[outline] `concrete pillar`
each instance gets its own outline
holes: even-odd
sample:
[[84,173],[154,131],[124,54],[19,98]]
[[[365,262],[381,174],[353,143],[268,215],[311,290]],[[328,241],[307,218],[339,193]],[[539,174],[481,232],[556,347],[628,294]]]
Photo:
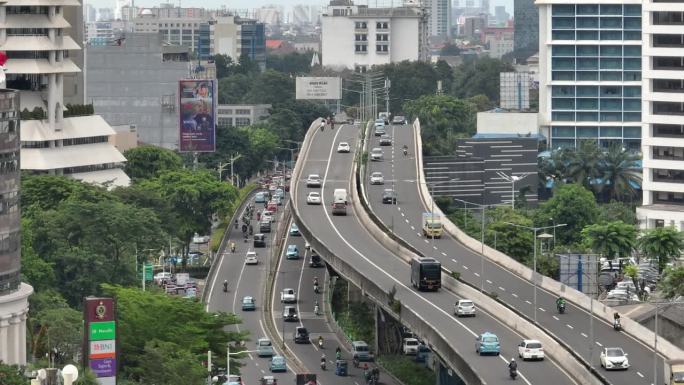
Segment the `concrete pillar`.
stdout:
[[348,298],[349,302],[363,302],[364,299],[362,290],[351,283],[348,282]]
[[8,338],[10,345],[10,362],[18,363],[24,361],[20,354],[20,347],[26,342],[20,339],[21,335],[22,324],[20,316],[18,313],[14,313],[9,320],[10,325],[9,328],[9,338]]
[[55,108],[61,98],[57,93],[58,92],[56,82],[56,74],[48,74],[47,101],[47,118],[50,129],[55,130]]
[[18,343],[19,350],[19,354],[18,361],[20,365],[25,365],[27,356],[26,351],[26,327],[27,311],[25,311],[20,314],[19,319],[20,320],[19,325],[19,345]]
[[[10,316],[2,316],[0,319],[0,347],[5,346],[9,346],[8,342],[9,322]],[[9,357],[9,350],[5,349],[0,349],[0,361],[6,362],[10,362]]]

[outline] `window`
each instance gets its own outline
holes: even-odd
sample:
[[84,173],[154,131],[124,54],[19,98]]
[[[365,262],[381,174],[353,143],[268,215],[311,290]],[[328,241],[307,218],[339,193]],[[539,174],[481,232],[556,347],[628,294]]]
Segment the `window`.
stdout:
[[676,70],[678,71],[684,69],[684,58],[680,57],[653,57],[653,68],[657,70]]
[[8,174],[19,171],[18,167],[19,161],[19,155],[18,151],[13,151],[15,152],[0,153],[0,175]]
[[367,22],[361,22],[357,21],[356,23],[355,21],[355,29],[367,29]]
[[227,115],[233,114],[233,110],[231,109],[225,109],[219,108],[218,110],[218,114],[229,114]]
[[236,109],[235,112],[236,115],[250,115],[251,111],[248,109]]
[[376,52],[388,52],[390,46],[382,44],[378,44],[377,46],[376,44]]
[[555,137],[560,137],[571,138],[575,136],[575,127],[571,126],[556,126],[552,127],[552,135],[555,139]]
[[355,65],[355,69],[354,67],[355,72],[359,73],[363,73],[367,72],[367,65]]
[[238,127],[247,126],[251,124],[251,120],[248,118],[236,118],[235,121],[235,126]]
[[654,137],[677,138],[684,139],[684,125],[664,124],[653,124],[653,133]]
[[217,122],[218,126],[227,127],[229,127],[233,125],[233,120],[232,118],[218,117]]
[[387,22],[376,22],[376,29],[381,30],[385,30],[389,28],[389,23]]
[[0,215],[4,215],[13,213],[18,212],[19,208],[19,195],[17,191],[10,191],[0,195]]
[[684,81],[680,79],[653,79],[652,82],[653,86],[653,90],[657,92],[675,92],[680,93],[684,92]]
[[376,34],[376,41],[382,41],[386,42],[389,41],[389,35],[387,34]]
[[654,159],[671,160],[684,161],[684,148],[678,147],[672,147],[654,146],[653,148],[652,146],[653,156]]
[[684,47],[684,35],[676,34],[654,34],[653,37],[653,47]]
[[684,12],[665,11],[661,12],[652,12],[653,22],[654,25],[684,25]]
[[653,114],[664,115],[673,115],[684,116],[684,104],[677,102],[652,102]]
[[684,183],[684,171],[680,170],[660,169],[653,169],[653,180],[656,181],[661,182],[680,183]]
[[355,34],[355,40],[358,41],[367,41],[367,34]]
[[356,44],[355,47],[355,52],[359,53],[363,53],[367,52],[367,45],[363,44]]
[[16,232],[0,234],[0,254],[12,253],[17,251],[19,248],[19,241],[20,239],[18,230]]

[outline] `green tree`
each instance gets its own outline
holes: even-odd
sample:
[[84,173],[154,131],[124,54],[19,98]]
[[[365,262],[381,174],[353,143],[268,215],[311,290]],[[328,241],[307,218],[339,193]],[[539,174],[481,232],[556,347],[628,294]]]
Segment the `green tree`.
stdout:
[[245,96],[245,101],[249,103],[261,103],[270,104],[275,107],[284,102],[294,99],[295,85],[295,80],[287,75],[273,70],[266,70],[253,78],[251,88]]
[[266,67],[268,68],[282,73],[296,75],[309,73],[311,68],[310,66],[312,58],[313,52],[300,53],[298,52],[294,52],[283,55],[267,55],[266,60]]
[[268,123],[272,130],[283,139],[296,140],[302,138],[305,133],[304,125],[297,114],[293,110],[282,108],[275,111],[268,119]]
[[404,104],[404,110],[412,119],[417,118],[421,121],[421,133],[423,141],[423,151],[425,155],[442,155],[453,154],[455,144],[453,139],[470,135],[474,131],[475,112],[471,104],[447,95],[426,95]]
[[599,205],[599,215],[597,219],[598,222],[607,222],[615,220],[618,220],[628,224],[635,225],[638,223],[636,216],[634,205],[616,201],[610,201],[612,202]]
[[677,298],[684,295],[684,267],[677,267],[669,268],[664,271],[663,277],[659,284],[660,289],[662,290],[662,294],[666,299],[670,299]]
[[[440,80],[440,75],[435,66],[429,63],[420,61],[402,61],[402,62],[373,67],[374,70],[382,71],[391,82],[390,95],[390,111],[398,115],[402,110],[402,106],[406,100],[415,100],[422,96],[435,94],[437,87],[437,81]],[[355,102],[358,101],[358,94],[354,94]],[[406,114],[406,109],[402,111]]]
[[434,67],[438,77],[438,80],[442,80],[442,90],[445,92],[451,89],[454,79],[454,73],[453,69],[446,61],[442,60],[438,60]]
[[162,385],[194,385],[201,384],[206,378],[206,369],[201,365],[201,361],[199,356],[173,343],[155,340],[151,340],[146,343],[144,347],[144,354],[141,356],[140,363],[141,380],[154,381],[155,384]]
[[600,167],[602,160],[602,151],[594,140],[585,140],[581,142],[576,150],[561,153],[567,156],[565,160],[568,164],[567,173],[566,177],[575,183],[583,186],[588,189],[593,189],[597,182],[597,180],[600,176]]
[[264,168],[266,164],[266,160],[272,160],[276,152],[276,148],[280,146],[280,142],[278,137],[273,131],[266,127],[251,126],[250,128],[241,128],[248,132],[249,144],[249,151],[244,161],[251,165],[253,172]]
[[250,90],[252,85],[251,79],[247,76],[243,74],[238,74],[236,73],[224,78],[219,78],[218,87],[218,100],[220,104],[237,104],[245,102],[245,97]]
[[486,95],[482,94],[478,94],[467,99],[467,101],[471,103],[474,107],[477,112],[488,111],[495,107],[495,106],[489,99]]
[[220,54],[216,54],[213,58],[216,68],[216,73],[217,79],[222,79],[231,75],[235,70],[233,61],[231,57],[226,55]]
[[567,226],[557,229],[557,243],[564,245],[568,245],[580,242],[580,233],[583,228],[591,224],[595,223],[598,216],[598,208],[594,196],[590,191],[578,184],[568,184],[558,186],[552,198],[540,206],[535,215],[537,223],[543,223],[547,224],[549,218],[554,218],[557,223],[563,223]]
[[4,363],[0,360],[0,384],[7,385],[27,385],[27,380],[24,376],[22,368],[16,365],[9,365]]
[[456,56],[460,55],[461,51],[459,47],[454,44],[450,42],[446,44],[443,47],[440,52],[440,56]]
[[639,240],[640,251],[648,258],[653,259],[657,259],[659,268],[661,273],[669,262],[679,258],[684,247],[684,241],[680,232],[673,227],[660,227],[652,229],[645,230]]
[[[227,326],[239,323],[239,318],[233,314],[206,312],[203,304],[178,297],[169,296],[160,292],[141,291],[136,289],[108,285],[104,285],[104,292],[108,295],[113,296],[117,301],[119,340],[122,373],[122,377],[147,384],[152,383],[162,384],[157,379],[161,374],[158,370],[149,370],[156,367],[149,359],[150,355],[157,357],[175,351],[176,353],[161,361],[162,365],[173,372],[168,375],[178,374],[183,367],[189,375],[194,376],[203,356],[211,349],[213,357],[224,356],[227,343],[237,345],[246,338],[246,334],[227,330]],[[179,361],[184,359],[188,361],[185,365]]]
[[630,200],[637,196],[637,187],[641,185],[642,177],[641,165],[639,164],[640,156],[617,145],[612,145],[603,155],[600,166],[600,172],[602,183],[600,184],[599,191],[607,195],[607,199],[624,200]]
[[499,73],[504,72],[513,72],[514,68],[509,64],[497,59],[483,57],[476,59],[468,60],[456,68],[454,72],[455,76],[452,88],[452,94],[457,97],[462,98],[468,98],[480,94],[484,94],[491,100],[498,104],[499,98]]
[[171,170],[177,170],[182,168],[182,158],[172,150],[150,145],[145,145],[125,151],[124,155],[127,160],[125,167],[125,171],[128,176],[135,180],[142,179],[149,179],[158,176],[160,172]]
[[506,207],[501,206],[491,210],[487,210],[486,217],[488,223],[486,227],[485,243],[493,247],[496,239],[496,249],[512,257],[518,261],[524,263],[531,259],[533,253],[534,243],[534,232],[514,226],[508,223],[529,227],[533,226],[532,220],[519,211]]
[[216,176],[205,170],[192,171],[188,170],[164,171],[158,178],[142,181],[142,187],[155,191],[164,199],[170,203],[178,220],[178,228],[175,233],[178,239],[183,240],[186,250],[194,233],[207,234],[210,230],[212,214],[217,213],[223,216],[232,203],[237,197],[237,189],[231,185],[217,180]]
[[47,290],[37,291],[29,298],[30,310],[27,322],[27,342],[29,345],[29,351],[34,361],[44,356],[48,350],[46,334],[48,328],[41,323],[41,316],[47,312],[59,309],[69,309],[69,305],[60,293],[53,289],[45,289]]
[[582,229],[581,234],[584,242],[596,252],[610,259],[629,256],[636,246],[637,230],[635,226],[621,221],[611,221],[613,222],[602,223],[589,225]]
[[21,205],[24,216],[30,216],[34,210],[38,212],[53,209],[66,200],[77,200],[93,202],[97,202],[111,199],[111,195],[106,189],[71,178],[63,176],[47,175],[22,175],[22,184]]
[[40,327],[45,331],[41,333],[43,340],[37,345],[44,346],[44,350],[40,353],[36,352],[35,357],[39,356],[43,353],[52,352],[52,356],[58,366],[77,361],[80,353],[83,341],[83,317],[82,313],[76,310],[67,307],[65,308],[53,308],[42,311],[38,316]]
[[250,75],[258,73],[260,70],[258,63],[254,60],[252,60],[247,54],[242,54],[239,59],[237,67],[235,69],[236,72],[241,74]]

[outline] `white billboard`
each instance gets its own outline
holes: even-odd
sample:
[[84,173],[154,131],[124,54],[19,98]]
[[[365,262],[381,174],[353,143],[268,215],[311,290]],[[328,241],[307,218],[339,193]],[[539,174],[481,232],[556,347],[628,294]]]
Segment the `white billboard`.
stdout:
[[296,99],[333,100],[341,99],[341,94],[340,77],[296,77]]

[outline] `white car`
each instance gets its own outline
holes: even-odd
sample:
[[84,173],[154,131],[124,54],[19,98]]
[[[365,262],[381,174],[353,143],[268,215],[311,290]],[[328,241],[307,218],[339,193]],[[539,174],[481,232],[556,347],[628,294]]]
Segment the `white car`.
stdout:
[[404,355],[416,355],[419,347],[420,343],[417,339],[413,338],[404,338],[403,342],[402,349]]
[[320,205],[321,203],[321,197],[319,192],[309,192],[307,196],[307,204],[314,205]]
[[544,351],[541,342],[537,340],[523,340],[518,346],[518,356],[524,360],[533,359],[544,360]]
[[274,222],[274,217],[271,212],[265,211],[264,211],[261,216],[261,221],[266,222],[266,221],[270,222]]
[[601,366],[607,370],[614,370],[625,369],[625,370],[629,368],[629,362],[626,354],[621,348],[617,347],[610,347],[602,349],[600,356],[600,362]]
[[245,258],[245,264],[248,265],[257,265],[258,263],[257,253],[254,251],[248,251]]
[[161,272],[156,274],[155,274],[153,278],[154,283],[160,285],[163,281],[172,279],[172,273],[170,272]]
[[380,185],[384,184],[384,180],[383,176],[381,172],[373,172],[371,175],[370,180],[370,184],[373,185]]
[[371,152],[370,156],[372,161],[379,161],[383,159],[383,152],[381,148],[377,147],[371,150]]
[[306,182],[307,187],[320,187],[321,185],[321,179],[319,175],[317,174],[310,174],[307,179]]
[[337,151],[339,153],[349,153],[351,149],[349,143],[345,142],[341,142],[338,144]]
[[454,314],[459,317],[464,316],[475,316],[476,312],[474,304],[471,300],[464,299],[458,301],[455,305]]
[[296,298],[296,294],[294,290],[290,288],[286,288],[281,291],[281,302],[286,303],[295,303],[297,302]]

